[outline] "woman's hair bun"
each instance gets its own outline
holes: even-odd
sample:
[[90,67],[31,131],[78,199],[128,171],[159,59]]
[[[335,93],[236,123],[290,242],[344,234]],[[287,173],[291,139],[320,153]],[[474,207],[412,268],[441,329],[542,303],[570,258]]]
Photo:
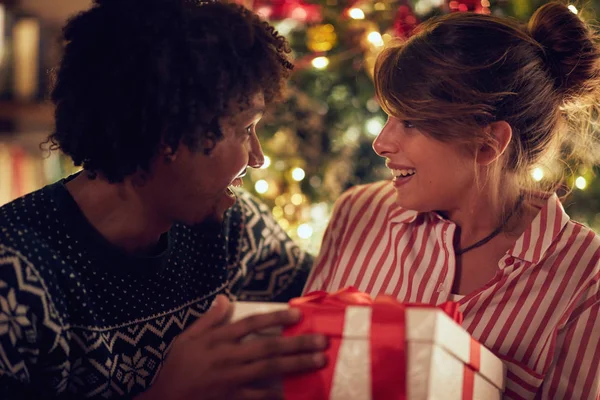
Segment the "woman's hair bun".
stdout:
[[557,2],[553,2],[540,7],[531,18],[528,27],[530,34],[542,47],[542,57],[554,81],[554,87],[567,100],[581,95],[587,92],[597,90],[593,87],[598,84],[600,52],[597,45],[594,32],[574,13],[565,5]]

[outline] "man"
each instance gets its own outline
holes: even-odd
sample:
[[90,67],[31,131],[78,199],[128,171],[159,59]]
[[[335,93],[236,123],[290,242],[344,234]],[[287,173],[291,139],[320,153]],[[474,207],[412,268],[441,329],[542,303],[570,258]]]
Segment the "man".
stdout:
[[[229,324],[232,308],[225,294],[245,299],[284,300],[300,293],[312,261],[292,243],[259,203],[241,191],[237,200],[231,186],[239,186],[248,166],[261,167],[264,158],[254,129],[267,105],[277,98],[292,67],[286,56],[289,50],[286,40],[251,12],[239,6],[190,0],[96,0],[94,7],[70,20],[64,30],[65,50],[52,95],[56,108],[56,131],[49,137],[53,148],[63,150],[84,171],[17,200],[0,209],[0,395],[1,399],[48,398],[228,399],[278,398],[279,394],[258,384],[265,379],[323,367],[325,339],[320,336],[263,339],[242,343],[242,337],[268,327],[292,324],[301,317],[292,311],[264,315]],[[278,240],[265,245],[264,235],[275,235]]]

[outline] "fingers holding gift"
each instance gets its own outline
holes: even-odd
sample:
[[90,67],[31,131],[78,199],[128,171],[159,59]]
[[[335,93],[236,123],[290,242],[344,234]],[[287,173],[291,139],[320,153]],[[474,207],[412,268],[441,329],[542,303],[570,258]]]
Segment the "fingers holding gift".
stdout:
[[301,315],[299,310],[292,308],[293,309],[272,312],[264,314],[259,314],[250,316],[233,323],[219,327],[212,332],[212,336],[215,343],[221,342],[222,343],[237,341],[252,333],[256,333],[269,328],[287,326],[292,325],[300,321]]
[[223,360],[224,363],[234,364],[247,363],[257,360],[292,355],[298,355],[306,353],[313,353],[317,354],[327,349],[327,340],[325,335],[303,335],[295,337],[283,337],[279,336],[267,337],[257,337],[250,341],[244,342],[237,347],[237,351],[228,352],[230,356],[229,360]]
[[230,379],[244,384],[248,384],[261,380],[279,378],[288,375],[311,371],[325,366],[326,362],[326,356],[322,353],[310,353],[308,354],[285,356],[264,359],[245,364],[234,369],[231,369],[227,372],[232,375]]

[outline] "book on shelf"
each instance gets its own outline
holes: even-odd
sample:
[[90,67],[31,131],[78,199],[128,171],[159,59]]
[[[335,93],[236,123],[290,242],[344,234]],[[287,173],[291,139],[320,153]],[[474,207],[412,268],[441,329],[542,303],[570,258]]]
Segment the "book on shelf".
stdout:
[[0,3],[0,98],[4,100],[10,100],[22,102],[33,102],[42,100],[46,94],[46,89],[47,76],[44,72],[47,68],[43,65],[47,48],[42,39],[44,28],[41,20],[35,16],[23,12],[13,7]]
[[0,143],[0,206],[4,205],[17,198],[34,191],[48,184],[52,183],[77,171],[79,169],[74,166],[68,157],[62,155],[57,152],[51,152],[47,155],[40,152],[31,152],[22,147],[17,144]]

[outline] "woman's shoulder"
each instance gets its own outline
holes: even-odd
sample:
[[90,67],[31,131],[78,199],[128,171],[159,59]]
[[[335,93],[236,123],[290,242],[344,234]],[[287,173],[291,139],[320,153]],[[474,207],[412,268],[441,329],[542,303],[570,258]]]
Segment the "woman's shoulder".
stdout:
[[593,266],[594,273],[596,274],[596,279],[600,279],[600,235],[588,226],[574,220],[569,220],[558,238],[557,248],[558,252],[563,253],[568,260],[577,260],[580,266],[586,265]]
[[[557,293],[561,293],[561,298],[565,301],[568,312],[565,314],[570,315],[581,307],[600,299],[600,236],[589,227],[576,221],[568,219],[561,230],[553,239],[547,250],[536,265],[544,271],[549,280],[549,284],[553,285]],[[550,233],[551,229],[546,229],[546,233]]]

